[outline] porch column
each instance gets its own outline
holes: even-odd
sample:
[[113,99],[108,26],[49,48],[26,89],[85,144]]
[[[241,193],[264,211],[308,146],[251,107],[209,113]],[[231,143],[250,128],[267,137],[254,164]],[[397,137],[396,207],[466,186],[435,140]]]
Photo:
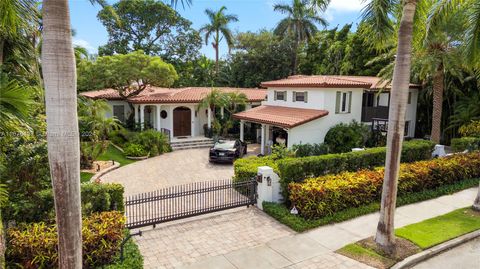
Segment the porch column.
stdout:
[[221,111],[220,109],[221,115],[222,120],[224,117],[224,107],[221,107]]
[[211,126],[211,110],[209,106],[207,109],[208,113],[207,111],[207,125],[210,130]]
[[144,128],[144,110],[145,106],[146,105],[142,104],[140,106],[140,129],[143,130]]
[[270,127],[269,125],[265,125],[265,144],[267,149],[266,154],[270,154],[270,149],[269,138],[270,140],[269,135],[269,131]]
[[137,104],[132,105],[134,106],[134,117],[135,123],[136,125],[139,121],[139,114],[138,109],[139,111],[139,105]]
[[265,130],[266,125],[264,124],[262,124],[261,127],[261,141],[260,152],[263,156],[265,153]]
[[241,120],[240,123],[240,139],[243,143],[244,139],[244,125],[245,121],[243,120]]
[[156,129],[159,131],[161,131],[161,118],[160,114],[161,110],[161,105],[156,105]]
[[195,126],[196,120],[195,113],[196,109],[195,111],[195,106],[191,106],[193,107],[190,107],[191,113],[191,136],[194,137],[195,137]]

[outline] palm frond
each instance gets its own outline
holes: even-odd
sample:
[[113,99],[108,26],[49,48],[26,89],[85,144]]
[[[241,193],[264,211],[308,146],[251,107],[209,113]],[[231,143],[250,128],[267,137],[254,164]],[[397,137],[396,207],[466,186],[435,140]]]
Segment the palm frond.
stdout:
[[397,0],[371,0],[362,10],[362,19],[367,22],[371,25],[373,31],[376,35],[379,40],[394,33],[394,29],[390,17],[395,7],[399,1]]

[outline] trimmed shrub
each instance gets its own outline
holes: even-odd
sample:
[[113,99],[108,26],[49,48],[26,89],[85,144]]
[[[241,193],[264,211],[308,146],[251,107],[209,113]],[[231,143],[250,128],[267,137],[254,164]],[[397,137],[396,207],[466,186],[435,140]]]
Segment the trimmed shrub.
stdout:
[[[316,178],[307,179],[302,183],[289,183],[290,200],[297,208],[303,217],[309,219],[317,219],[351,207],[357,207],[371,203],[380,200],[382,188],[384,172],[384,168],[376,168],[372,170],[363,170],[356,172],[346,172],[336,175],[328,175]],[[432,189],[445,184],[451,184],[466,179],[480,177],[480,152],[466,154],[459,154],[444,158],[440,158],[426,161],[422,161],[401,165],[398,188],[398,193],[401,194],[417,192]]]
[[[325,155],[300,158],[289,158],[281,160],[277,163],[283,191],[284,197],[288,197],[288,184],[291,182],[300,182],[307,178],[320,176],[328,174],[335,174],[347,171],[356,171],[362,169],[370,169],[379,166],[384,165],[386,153],[386,147],[378,147],[362,151],[337,154],[329,154]],[[405,163],[430,159],[434,145],[431,141],[423,140],[411,140],[413,141],[404,142],[402,150],[401,162]]]
[[127,156],[136,157],[140,157],[147,156],[148,154],[148,153],[144,146],[143,146],[139,144],[130,143],[126,145],[126,146],[124,149],[124,154]]
[[[95,213],[107,211],[117,211],[124,212],[124,203],[123,198],[124,188],[121,184],[113,183],[85,183],[81,185],[82,214],[87,216]],[[54,202],[52,190],[50,189],[39,192],[39,199],[36,212],[38,212],[38,216],[37,220],[43,220],[54,219]]]
[[480,137],[463,137],[461,138],[453,138],[451,141],[451,146],[456,152],[467,150],[473,150],[480,149]]
[[459,132],[462,136],[467,137],[480,137],[480,120],[476,120],[478,121],[472,121],[469,123],[460,127],[459,130]]
[[[166,152],[172,151],[171,150],[168,139],[166,135],[153,129],[150,129],[136,134],[131,140],[132,143],[141,145],[148,152],[149,152],[151,156],[156,156]],[[143,155],[144,156],[147,154]],[[129,155],[132,156],[134,155]]]
[[256,177],[257,173],[258,167],[264,166],[268,166],[272,167],[278,174],[277,165],[274,159],[268,156],[266,157],[260,157],[252,156],[245,158],[237,159],[234,163],[234,182],[249,180]]
[[[23,225],[15,228],[11,228],[7,230],[7,235],[8,245],[6,255],[7,263],[12,266],[15,264],[23,268],[58,268],[57,236],[56,225],[49,225],[41,222]],[[112,211],[93,214],[83,220],[82,230],[83,250],[83,268],[94,268],[109,264],[114,260],[120,249],[120,244],[123,238],[125,220],[123,214],[119,212]]]
[[110,131],[108,135],[111,142],[121,147],[125,147],[123,146],[130,141],[135,135],[135,133],[123,128],[122,129]]
[[369,127],[364,124],[353,121],[349,124],[341,123],[336,125],[331,128],[327,133],[324,140],[324,143],[327,144],[330,152],[333,153],[349,152],[353,148],[364,147],[366,142],[370,135]]
[[319,143],[319,144],[316,143],[312,144],[308,143],[306,144],[296,144],[292,146],[292,151],[295,152],[295,157],[298,157],[317,156],[321,155],[328,154],[329,150],[327,145],[323,143]]

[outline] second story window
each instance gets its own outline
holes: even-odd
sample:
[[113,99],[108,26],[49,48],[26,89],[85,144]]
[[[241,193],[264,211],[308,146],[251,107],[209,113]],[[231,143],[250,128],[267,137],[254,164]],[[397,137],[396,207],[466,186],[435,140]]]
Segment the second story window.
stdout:
[[280,100],[285,101],[287,100],[287,96],[286,91],[274,91],[274,101]]
[[305,92],[298,92],[294,91],[293,94],[293,101],[296,102],[303,102],[307,103],[308,94],[305,90]]
[[336,101],[335,112],[336,114],[343,113],[350,113],[351,111],[352,92],[350,91],[337,91],[336,94]]

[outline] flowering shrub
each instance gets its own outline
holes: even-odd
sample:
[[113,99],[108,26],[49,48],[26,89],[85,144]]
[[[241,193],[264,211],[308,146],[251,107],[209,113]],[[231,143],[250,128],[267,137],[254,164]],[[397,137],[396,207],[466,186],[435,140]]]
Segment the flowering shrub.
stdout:
[[[308,219],[316,219],[350,207],[356,207],[380,200],[384,174],[384,167],[371,170],[363,170],[356,172],[345,172],[335,175],[332,174],[315,178],[308,179],[301,183],[289,183],[290,200],[297,208],[302,216]],[[398,193],[404,193],[415,192],[428,189],[432,189],[445,184],[448,184],[465,179],[480,177],[480,152],[465,154],[460,154],[449,157],[411,163],[405,164],[401,164],[398,188]]]
[[[8,264],[13,266],[15,264],[23,268],[58,268],[57,235],[56,226],[40,222],[38,223],[24,224],[19,227],[7,229],[7,236],[8,244],[6,256]],[[94,214],[83,220],[82,230],[83,250],[83,268],[93,268],[105,265],[111,263],[119,251],[124,232],[124,225],[125,221],[123,216],[120,212],[113,211]]]

